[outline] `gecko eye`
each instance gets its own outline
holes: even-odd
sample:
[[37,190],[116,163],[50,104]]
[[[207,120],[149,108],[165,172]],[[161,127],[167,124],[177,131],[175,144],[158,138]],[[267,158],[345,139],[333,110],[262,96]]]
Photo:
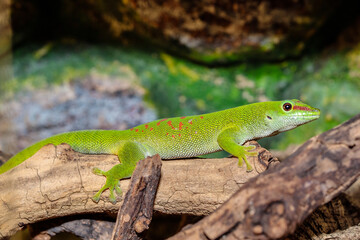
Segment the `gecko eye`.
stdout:
[[283,107],[284,111],[290,111],[292,109],[292,105],[290,103],[287,103],[283,104]]

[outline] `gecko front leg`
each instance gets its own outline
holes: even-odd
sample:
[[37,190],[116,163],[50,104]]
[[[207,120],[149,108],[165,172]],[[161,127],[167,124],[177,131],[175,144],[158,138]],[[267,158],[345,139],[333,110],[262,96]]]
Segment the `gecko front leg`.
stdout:
[[238,163],[239,167],[242,167],[244,161],[246,165],[246,170],[249,172],[253,170],[251,165],[248,161],[246,156],[256,156],[259,154],[256,152],[248,152],[251,150],[255,149],[255,146],[250,146],[246,147],[238,144],[238,142],[244,142],[246,141],[241,139],[241,130],[239,127],[235,126],[231,126],[223,130],[219,135],[217,139],[217,141],[220,147],[224,150],[237,157],[238,157],[239,161]]

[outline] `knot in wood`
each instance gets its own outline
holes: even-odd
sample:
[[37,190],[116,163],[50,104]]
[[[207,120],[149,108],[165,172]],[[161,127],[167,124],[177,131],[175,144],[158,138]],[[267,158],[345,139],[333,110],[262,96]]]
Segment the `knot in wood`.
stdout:
[[272,239],[276,239],[281,237],[284,236],[288,228],[288,224],[286,219],[285,208],[284,204],[281,202],[274,202],[268,207],[266,212],[270,215],[267,217],[265,222],[263,222],[264,226],[264,231],[268,237]]
[[126,214],[123,219],[124,222],[129,222],[130,220],[130,215],[128,214]]
[[142,217],[138,217],[140,218],[134,223],[134,227],[135,231],[139,234],[148,229],[149,228],[150,220],[147,218],[143,216]]
[[269,219],[269,228],[266,230],[269,230],[265,233],[272,239],[276,239],[281,237],[284,236],[288,228],[288,225],[286,219],[283,217],[282,217],[275,215],[276,216],[271,216]]
[[255,235],[259,235],[263,233],[263,229],[261,225],[257,225],[253,227],[253,232]]

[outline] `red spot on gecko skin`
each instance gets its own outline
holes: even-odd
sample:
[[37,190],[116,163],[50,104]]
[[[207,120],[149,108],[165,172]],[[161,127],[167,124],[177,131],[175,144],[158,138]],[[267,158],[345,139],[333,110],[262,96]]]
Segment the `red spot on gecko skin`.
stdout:
[[167,123],[171,128],[175,130],[175,127],[172,126],[172,121],[170,119]]
[[192,120],[191,120],[187,122],[190,124],[193,124]]
[[144,130],[141,131],[144,132]]
[[150,130],[151,131],[154,129],[151,127]]
[[181,136],[180,132],[179,134],[179,138]]
[[313,110],[307,107],[294,105],[296,106],[293,107],[293,110],[310,111],[311,111]]
[[179,124],[179,130],[183,129],[182,128],[183,124],[181,121]]
[[131,128],[130,131],[133,131],[134,129],[135,128]]
[[172,136],[175,140],[175,136],[173,135]]
[[166,135],[169,135],[169,133],[166,133]]
[[167,118],[166,118],[164,119],[163,119],[158,122],[157,123],[158,127],[160,124],[160,123],[167,120]]
[[140,131],[138,130],[140,129],[135,129],[136,132]]
[[200,116],[201,119],[203,119],[203,116]]
[[148,127],[147,123],[145,126],[145,129],[149,128]]
[[182,117],[179,118],[182,119],[187,118],[184,116]]

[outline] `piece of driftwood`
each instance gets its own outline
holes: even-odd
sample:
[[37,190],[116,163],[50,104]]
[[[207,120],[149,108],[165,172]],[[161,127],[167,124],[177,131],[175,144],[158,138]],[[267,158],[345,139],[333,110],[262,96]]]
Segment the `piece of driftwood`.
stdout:
[[250,180],[245,184],[225,203],[216,211],[190,227],[186,227],[170,239],[217,239],[221,237],[228,239],[275,239],[284,237],[295,231],[297,225],[301,223],[313,210],[332,199],[352,184],[360,175],[360,114],[355,117],[333,129],[309,140],[286,160],[281,164],[257,177]]
[[[105,178],[92,174],[92,168],[97,167],[103,170],[108,170],[119,162],[115,155],[88,155],[75,152],[66,144],[56,146],[46,145],[33,156],[15,168],[0,175],[0,238],[12,235],[24,225],[65,216],[93,213],[108,214],[115,215],[121,206],[123,198],[118,198],[119,202],[114,205],[108,201],[108,190],[103,193],[99,203],[95,203],[90,199],[101,187],[105,182]],[[246,182],[266,169],[269,161],[274,165],[279,162],[268,151],[262,148],[255,142],[250,143],[257,146],[259,157],[251,157],[250,162],[254,167],[254,171],[247,173],[245,168],[238,167],[236,158],[211,159],[188,159],[163,161],[162,174],[154,206],[155,211],[167,214],[178,214],[207,215],[212,212],[224,202]],[[128,190],[129,180],[121,180],[120,185],[124,193]]]
[[65,233],[70,233],[73,235],[85,240],[95,239],[98,240],[107,240],[111,239],[112,233],[115,223],[109,221],[89,219],[83,219],[79,220],[74,220],[70,221],[60,224],[55,227],[41,232],[31,239],[36,240],[49,240],[58,234]]
[[147,158],[138,162],[135,170],[131,178],[131,183],[129,189],[126,194],[122,205],[118,213],[112,239],[115,240],[142,239],[139,235],[148,229],[152,218],[154,201],[161,173],[161,161],[160,157],[157,153],[155,156]]

